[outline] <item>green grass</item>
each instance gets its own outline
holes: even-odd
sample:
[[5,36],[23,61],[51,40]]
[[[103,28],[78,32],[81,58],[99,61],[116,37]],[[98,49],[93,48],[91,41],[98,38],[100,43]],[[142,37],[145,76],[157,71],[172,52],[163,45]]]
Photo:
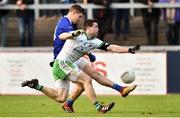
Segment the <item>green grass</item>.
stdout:
[[130,117],[180,117],[180,95],[161,95],[159,96],[128,96],[127,98],[123,98],[119,96],[98,96],[98,99],[106,103],[113,101],[116,103],[113,109],[109,112],[105,114],[98,114],[86,96],[82,96],[75,102],[74,107],[76,113],[72,113],[70,114],[65,112],[61,109],[62,104],[57,103],[45,96],[0,96],[0,117],[68,117],[121,117],[125,117],[123,116]]

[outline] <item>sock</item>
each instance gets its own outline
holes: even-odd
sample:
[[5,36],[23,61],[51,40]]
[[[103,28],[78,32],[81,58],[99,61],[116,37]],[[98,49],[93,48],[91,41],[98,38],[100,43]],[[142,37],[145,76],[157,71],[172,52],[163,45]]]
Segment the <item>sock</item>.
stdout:
[[98,111],[99,111],[101,107],[101,104],[97,101],[93,104]]
[[70,97],[66,102],[67,105],[72,106],[73,102],[74,102],[74,99],[73,101]]
[[118,91],[121,91],[123,87],[115,83],[114,83],[112,87],[114,89]]
[[38,85],[34,88],[37,90],[42,91],[43,87],[42,85]]

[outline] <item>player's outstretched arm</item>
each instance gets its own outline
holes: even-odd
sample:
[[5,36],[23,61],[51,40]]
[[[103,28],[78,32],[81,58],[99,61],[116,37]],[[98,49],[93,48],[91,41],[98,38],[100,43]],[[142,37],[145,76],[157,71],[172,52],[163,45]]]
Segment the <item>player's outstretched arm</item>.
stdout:
[[116,45],[111,44],[107,47],[107,51],[115,52],[120,53],[130,53],[134,54],[137,50],[140,50],[140,44],[138,44],[132,48],[129,48]]
[[84,32],[83,30],[78,30],[70,32],[65,32],[59,35],[59,38],[62,40],[73,39],[78,36]]

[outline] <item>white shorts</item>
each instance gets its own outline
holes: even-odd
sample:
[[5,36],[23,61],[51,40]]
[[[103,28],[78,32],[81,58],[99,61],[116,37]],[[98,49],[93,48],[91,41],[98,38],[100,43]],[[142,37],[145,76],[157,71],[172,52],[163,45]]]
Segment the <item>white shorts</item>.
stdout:
[[88,61],[83,57],[80,58],[80,59],[75,62],[75,63],[81,71],[82,70],[83,70],[86,64],[88,64]]
[[57,89],[61,88],[59,89],[65,89],[69,91],[70,85],[70,81],[68,80],[63,80],[59,79],[55,81],[55,88],[59,88]]
[[83,57],[81,58],[75,62],[76,67],[74,68],[72,72],[69,73],[69,74],[64,80],[58,79],[55,81],[55,87],[58,88],[64,88],[68,90],[69,90],[70,86],[70,81],[74,82],[77,81],[77,80],[79,76],[79,75],[84,68],[87,63],[88,65],[88,61],[84,58]]

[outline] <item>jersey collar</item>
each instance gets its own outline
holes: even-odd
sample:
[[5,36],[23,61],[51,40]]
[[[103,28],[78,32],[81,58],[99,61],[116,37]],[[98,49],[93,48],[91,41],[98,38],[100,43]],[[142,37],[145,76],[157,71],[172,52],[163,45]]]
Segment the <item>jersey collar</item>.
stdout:
[[63,17],[66,17],[68,19],[71,24],[72,24],[72,22],[68,16],[67,15]]
[[86,36],[88,40],[91,40],[95,38],[90,36],[89,36],[85,31],[84,33]]

